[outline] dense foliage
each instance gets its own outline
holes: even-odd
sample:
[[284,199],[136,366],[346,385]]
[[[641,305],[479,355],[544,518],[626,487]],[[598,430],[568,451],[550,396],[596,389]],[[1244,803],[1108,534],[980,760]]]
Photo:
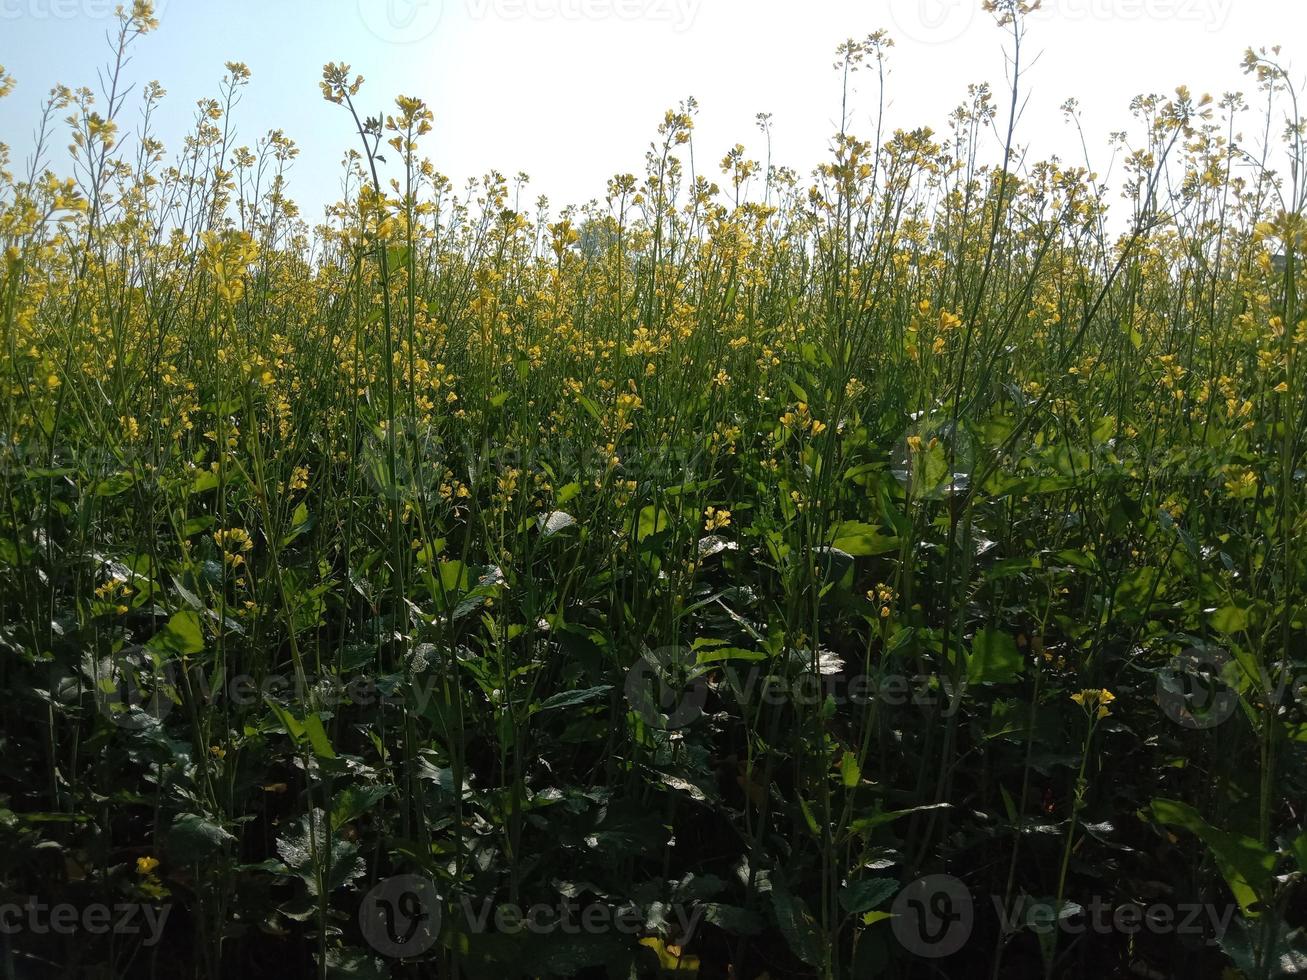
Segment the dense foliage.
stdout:
[[[295,145],[281,132],[239,147],[230,113],[250,72],[234,63],[173,163],[150,130],[158,85],[129,96],[125,54],[154,24],[147,2],[126,11],[103,91],[55,90],[26,173],[0,153],[0,671],[3,677],[0,884],[6,901],[131,904],[169,912],[161,933],[4,929],[5,976],[788,976],[1275,977],[1306,973],[1307,540],[1303,123],[1277,52],[1248,52],[1245,67],[1260,99],[1140,96],[1109,173],[1027,158],[1014,138],[1023,53],[1020,6],[1002,2],[1012,91],[973,87],[943,132],[841,133],[811,179],[733,148],[710,175],[693,169],[694,101],[666,114],[641,176],[615,176],[601,201],[558,212],[494,172],[459,192],[418,152],[433,116],[417,98],[370,118],[349,67],[327,65],[321,87],[355,135],[343,199],[311,230],[288,195]],[[360,907],[396,874],[429,880],[440,907],[438,934],[407,960],[385,954]],[[969,942],[944,957],[900,934],[910,882],[943,874],[959,880],[975,906]],[[468,922],[465,906],[563,902],[631,912],[632,929],[524,930]],[[1098,902],[1219,909],[1220,930],[1078,929]],[[891,40],[882,33],[839,48],[837,70],[884,81]],[[73,139],[64,177],[47,152],[65,118]]]

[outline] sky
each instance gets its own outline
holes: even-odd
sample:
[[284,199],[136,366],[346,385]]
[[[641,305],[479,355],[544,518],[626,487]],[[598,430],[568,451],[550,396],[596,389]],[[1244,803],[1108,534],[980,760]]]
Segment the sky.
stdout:
[[[160,29],[136,42],[127,75],[138,85],[155,79],[169,92],[155,130],[173,150],[191,125],[196,99],[217,94],[226,61],[244,61],[254,74],[234,117],[239,142],[251,146],[270,129],[283,129],[301,148],[291,174],[291,194],[312,223],[339,193],[342,156],[354,141],[346,111],[323,101],[317,84],[327,61],[345,62],[366,79],[359,103],[369,113],[387,111],[398,94],[423,97],[436,116],[423,150],[456,184],[492,169],[530,174],[529,197],[547,193],[554,207],[603,197],[607,179],[620,172],[643,173],[643,156],[665,110],[691,95],[700,102],[694,148],[700,173],[710,170],[738,142],[760,160],[766,153],[754,116],[772,113],[773,161],[806,173],[825,157],[840,116],[840,80],[832,65],[837,44],[885,28],[897,43],[890,53],[887,122],[891,127],[944,129],[948,113],[965,99],[968,83],[987,81],[1002,93],[1006,78],[1005,36],[976,0],[156,0]],[[1028,19],[1026,104],[1017,135],[1034,156],[1081,162],[1079,143],[1057,109],[1070,96],[1080,101],[1095,168],[1108,169],[1107,134],[1128,126],[1131,97],[1187,84],[1197,93],[1255,89],[1239,67],[1244,49],[1280,43],[1296,77],[1307,77],[1307,3],[1302,0],[1049,0]],[[53,84],[96,85],[96,67],[105,62],[115,0],[0,0],[0,62],[20,84],[0,105],[0,137],[20,163],[28,152],[40,102]],[[871,74],[859,76],[852,104],[851,131],[870,137],[878,93]]]

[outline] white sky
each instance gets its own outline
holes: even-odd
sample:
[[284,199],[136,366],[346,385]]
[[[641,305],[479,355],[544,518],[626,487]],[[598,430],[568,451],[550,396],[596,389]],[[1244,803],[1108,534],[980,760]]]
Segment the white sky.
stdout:
[[[339,162],[353,135],[345,112],[322,101],[316,84],[325,60],[346,61],[367,78],[362,102],[370,112],[389,108],[396,93],[423,96],[437,115],[425,148],[437,167],[457,181],[489,169],[531,173],[530,197],[546,192],[556,207],[603,195],[607,178],[618,172],[642,172],[643,154],[665,110],[690,94],[701,104],[695,143],[699,170],[716,177],[716,162],[738,141],[763,159],[755,113],[773,113],[774,161],[806,172],[823,157],[839,119],[839,80],[831,65],[837,43],[884,27],[895,37],[889,85],[889,123],[908,128],[926,123],[942,131],[948,112],[965,98],[967,83],[987,80],[1001,93],[1004,81],[1004,36],[976,0],[221,0],[158,0],[161,30],[139,41],[128,74],[138,82],[157,78],[170,93],[159,126],[171,149],[179,144],[197,98],[216,93],[225,60],[243,60],[255,75],[235,118],[241,141],[250,144],[270,128],[282,128],[301,146],[290,189],[312,221],[338,190]],[[1040,56],[1025,78],[1030,100],[1017,137],[1040,156],[1055,152],[1079,162],[1079,149],[1057,109],[1070,96],[1080,99],[1097,167],[1107,166],[1106,133],[1129,125],[1128,101],[1141,92],[1170,92],[1182,82],[1197,92],[1255,91],[1238,67],[1244,48],[1282,43],[1290,63],[1307,70],[1307,3],[1302,0],[1049,0],[1030,21],[1028,56]],[[21,84],[0,106],[0,138],[23,160],[41,96],[55,83],[94,84],[114,0],[0,0],[0,60]],[[853,129],[869,136],[876,92],[870,75],[863,75]]]

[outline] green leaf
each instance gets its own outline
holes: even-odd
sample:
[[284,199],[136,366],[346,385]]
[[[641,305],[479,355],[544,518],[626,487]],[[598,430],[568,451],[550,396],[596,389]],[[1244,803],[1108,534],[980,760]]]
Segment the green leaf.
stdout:
[[329,828],[329,821],[322,809],[316,808],[302,816],[297,827],[275,841],[276,849],[291,872],[303,880],[309,895],[314,897],[343,887],[366,873],[366,866],[354,843],[340,839]]
[[302,501],[295,509],[292,515],[290,531],[280,540],[283,547],[289,544],[312,529],[314,523],[306,503]]
[[566,708],[574,707],[598,700],[612,690],[612,685],[602,685],[586,689],[560,692],[546,699],[535,709],[536,713]]
[[642,541],[654,534],[662,531],[669,525],[670,517],[667,508],[659,505],[650,505],[641,509],[638,516],[637,535],[637,540]]
[[821,961],[821,945],[817,925],[802,898],[792,895],[781,876],[773,874],[771,897],[777,923],[791,950],[799,959],[811,966],[819,966]]
[[877,526],[860,522],[849,521],[841,524],[835,528],[832,544],[834,548],[856,557],[872,557],[894,552],[900,548],[899,538],[882,535]]
[[165,840],[165,848],[169,856],[179,863],[190,864],[199,862],[219,850],[226,844],[235,841],[234,837],[219,824],[203,816],[193,813],[184,813],[177,816],[169,827]]
[[383,785],[361,787],[351,786],[337,792],[332,799],[332,810],[330,824],[333,831],[374,809],[378,803],[392,792],[392,787]]
[[866,833],[879,827],[916,813],[931,811],[951,807],[950,803],[942,802],[893,811],[884,811],[853,821],[849,828],[851,834]]
[[1013,637],[1004,631],[989,629],[981,629],[976,632],[968,660],[968,679],[971,684],[1010,683],[1016,681],[1024,667],[1024,662]]
[[738,936],[753,936],[762,933],[765,928],[765,922],[758,913],[741,907],[715,903],[707,903],[703,906],[704,912],[704,920],[730,934]]
[[602,416],[597,405],[589,398],[583,395],[578,395],[577,400],[584,410],[597,422],[602,422]]
[[219,473],[213,470],[207,469],[200,469],[195,472],[191,488],[194,493],[202,493],[217,488],[219,484]]
[[664,939],[654,936],[639,940],[640,945],[653,951],[658,960],[660,975],[671,974],[688,974],[693,977],[698,975],[700,968],[700,959],[677,948],[670,947]]
[[850,751],[845,751],[841,760],[840,766],[841,782],[847,788],[857,787],[861,779],[861,771],[854,753]]
[[456,595],[469,589],[471,579],[470,573],[462,561],[441,561],[438,566],[440,583],[445,594]]
[[306,726],[298,720],[293,713],[275,701],[268,698],[267,702],[270,709],[277,718],[291,739],[297,743],[303,739],[306,733]]
[[1016,805],[1011,795],[1006,788],[1000,784],[999,788],[1003,802],[1006,814],[1010,823],[1016,825],[1018,816]]
[[879,906],[899,891],[899,884],[896,880],[887,878],[871,878],[851,883],[840,890],[839,899],[841,905],[849,914],[862,914]]
[[136,481],[135,475],[129,471],[122,471],[97,482],[94,488],[95,496],[110,497],[120,495],[132,487]]
[[798,800],[801,811],[808,829],[813,836],[817,838],[821,837],[821,828],[810,807],[806,801],[799,795]]
[[376,958],[368,956],[355,950],[328,948],[324,960],[326,967],[326,980],[388,980],[390,973]]
[[1307,831],[1297,837],[1292,843],[1291,850],[1297,862],[1299,871],[1307,875]]
[[314,752],[319,758],[334,759],[336,755],[325,730],[320,716],[317,712],[307,715],[304,721],[304,731]]
[[1206,844],[1245,914],[1250,913],[1259,900],[1264,901],[1270,896],[1274,882],[1275,853],[1264,848],[1256,840],[1217,829],[1205,821],[1194,808],[1182,802],[1159,798],[1151,802],[1152,815],[1157,822],[1180,827],[1192,833]]
[[204,641],[199,618],[194,610],[183,610],[174,614],[160,631],[145,644],[152,652],[166,656],[192,656],[204,651]]
[[700,666],[708,664],[734,660],[748,662],[758,662],[768,659],[768,654],[762,651],[731,647],[719,647],[714,649],[702,650],[696,656],[696,664]]
[[1248,609],[1232,605],[1219,608],[1211,617],[1212,627],[1223,634],[1232,634],[1244,631],[1250,623],[1250,614]]

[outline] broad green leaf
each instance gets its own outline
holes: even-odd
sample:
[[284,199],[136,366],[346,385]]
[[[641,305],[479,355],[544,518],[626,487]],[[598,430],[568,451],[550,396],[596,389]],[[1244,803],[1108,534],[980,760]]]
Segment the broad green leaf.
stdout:
[[1024,669],[1024,661],[1013,637],[1005,631],[985,628],[976,631],[968,659],[968,681],[972,684],[1009,683],[1015,682]]
[[860,522],[846,522],[836,527],[832,541],[832,547],[855,557],[872,557],[894,552],[900,548],[899,538],[881,534],[877,526]]
[[184,813],[177,816],[169,827],[165,839],[165,847],[169,856],[178,863],[189,864],[201,861],[220,849],[226,844],[235,841],[234,837],[220,825],[207,817],[193,813]]
[[792,952],[805,963],[811,966],[818,966],[821,961],[821,942],[817,924],[802,898],[792,895],[782,877],[777,873],[772,879],[771,899],[777,923]]
[[1250,623],[1250,614],[1248,609],[1233,605],[1228,605],[1219,609],[1211,615],[1211,623],[1213,628],[1224,634],[1232,634],[1244,631]]
[[330,824],[333,831],[342,826],[373,810],[381,801],[393,791],[393,787],[385,785],[373,786],[350,786],[336,792],[332,798],[332,810]]
[[679,947],[669,946],[663,939],[656,937],[647,937],[640,940],[640,945],[653,951],[657,957],[661,973],[698,975],[700,968],[700,958],[690,954]]
[[1151,802],[1152,817],[1160,823],[1177,826],[1192,833],[1208,846],[1240,906],[1246,914],[1251,914],[1256,903],[1269,897],[1274,879],[1275,853],[1264,848],[1256,841],[1250,838],[1220,830],[1207,823],[1194,808],[1183,802],[1159,798]]
[[900,887],[898,881],[888,878],[870,878],[851,883],[840,890],[839,901],[844,910],[851,914],[862,914],[876,908],[897,893]]
[[670,515],[666,507],[659,505],[647,505],[639,512],[637,528],[637,540],[642,541],[654,534],[661,532],[669,525]]
[[151,651],[162,656],[192,656],[204,651],[204,641],[199,618],[194,610],[185,610],[175,613],[158,633],[145,644]]
[[336,754],[330,742],[319,714],[315,712],[306,716],[304,723],[304,731],[315,754],[320,758],[332,759],[336,758]]
[[302,816],[297,826],[293,827],[275,842],[276,850],[290,871],[304,882],[309,895],[315,897],[345,886],[366,873],[366,866],[356,844],[342,839],[330,829],[327,817],[321,809],[315,808]]

